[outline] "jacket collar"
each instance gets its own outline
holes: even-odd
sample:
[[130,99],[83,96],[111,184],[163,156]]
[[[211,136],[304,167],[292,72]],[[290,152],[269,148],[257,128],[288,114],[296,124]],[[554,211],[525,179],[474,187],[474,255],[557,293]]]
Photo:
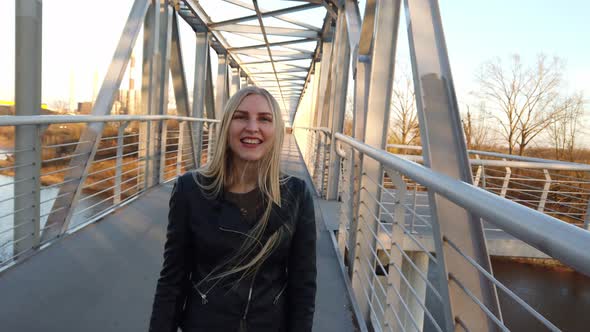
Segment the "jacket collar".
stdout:
[[[222,194],[208,202],[211,202],[212,218],[211,222],[217,223],[219,227],[228,230],[246,233],[250,230],[251,226],[242,220],[239,209],[233,204],[225,199]],[[278,230],[288,220],[289,212],[289,207],[292,203],[284,199],[283,198],[281,206],[273,202],[269,219],[265,232],[268,234],[272,234]]]

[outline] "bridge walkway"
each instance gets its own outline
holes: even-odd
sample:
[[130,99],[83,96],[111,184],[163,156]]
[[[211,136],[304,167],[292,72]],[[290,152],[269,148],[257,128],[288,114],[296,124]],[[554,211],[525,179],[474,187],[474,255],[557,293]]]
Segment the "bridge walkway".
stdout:
[[[2,331],[34,332],[39,331],[84,331],[88,332],[119,331],[147,331],[154,291],[162,261],[162,254],[168,210],[168,201],[172,187],[172,181],[148,190],[145,194],[100,220],[68,236],[0,275],[0,319]],[[314,326],[315,331],[354,331],[351,304],[332,241],[323,219],[320,199],[316,199],[316,210],[318,233],[317,253],[318,273],[318,288]],[[310,182],[294,138],[287,134],[283,151],[285,172],[301,177]]]

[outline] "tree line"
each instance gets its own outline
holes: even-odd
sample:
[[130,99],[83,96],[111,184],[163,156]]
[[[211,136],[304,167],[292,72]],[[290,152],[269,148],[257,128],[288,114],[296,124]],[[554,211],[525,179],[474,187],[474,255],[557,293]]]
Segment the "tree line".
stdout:
[[[584,115],[583,92],[565,93],[566,83],[563,76],[564,70],[564,63],[562,59],[541,54],[530,64],[524,63],[519,55],[512,55],[506,59],[494,58],[482,63],[475,75],[476,90],[470,93],[475,102],[463,104],[462,119],[465,138],[468,148],[473,149],[502,150],[512,154],[524,155],[534,142],[543,141],[543,146],[552,148],[555,159],[574,160],[574,153],[580,141],[580,132]],[[407,145],[420,144],[420,138],[413,81],[410,71],[402,67],[397,70],[393,88],[388,142]]]

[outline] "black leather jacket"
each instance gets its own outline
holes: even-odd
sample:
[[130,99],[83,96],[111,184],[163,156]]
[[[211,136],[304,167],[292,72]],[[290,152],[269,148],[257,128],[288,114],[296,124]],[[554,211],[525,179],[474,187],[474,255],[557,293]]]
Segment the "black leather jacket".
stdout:
[[286,223],[292,231],[284,231],[279,244],[253,277],[245,278],[238,282],[236,287],[226,281],[236,281],[235,276],[216,285],[212,282],[199,283],[216,265],[239,247],[249,229],[248,225],[241,220],[238,207],[222,198],[208,199],[194,181],[192,173],[187,173],[177,179],[170,201],[169,221],[165,246],[163,267],[157,284],[149,332],[176,332],[178,326],[184,331],[237,331],[241,329],[258,332],[295,331],[300,332],[311,331],[315,305],[316,281],[316,232],[313,202],[310,191],[302,180],[292,177],[281,185],[282,202],[280,207],[275,203],[261,243]]

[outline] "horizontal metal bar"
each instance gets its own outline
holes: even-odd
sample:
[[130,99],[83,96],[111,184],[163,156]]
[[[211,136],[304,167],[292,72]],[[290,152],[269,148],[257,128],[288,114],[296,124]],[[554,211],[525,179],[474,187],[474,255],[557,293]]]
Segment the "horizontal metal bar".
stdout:
[[[500,160],[478,159],[469,159],[470,165],[475,166],[504,167],[522,168],[531,169],[563,170],[564,171],[590,171],[590,165],[558,162],[552,163],[549,161],[542,162],[534,161],[518,161]],[[415,155],[393,154],[399,157],[419,163],[423,162],[423,156]]]
[[40,202],[41,205],[48,202],[52,201],[64,196],[73,194],[75,192],[67,192],[62,194],[61,194],[51,198],[45,200]]
[[70,159],[79,156],[85,155],[87,153],[80,153],[78,154],[74,154],[61,157],[53,158],[45,160],[42,160],[42,163],[47,163],[61,160]]
[[28,163],[30,164],[13,165],[12,166],[0,167],[0,171],[2,171],[11,169],[15,169],[21,167],[25,167],[34,165],[34,163]]
[[43,149],[47,149],[61,147],[76,145],[80,144],[93,143],[90,141],[84,141],[80,142],[66,143],[61,144],[49,145],[42,147]]
[[0,230],[0,235],[3,234],[4,234],[10,231],[20,227],[22,226],[33,222],[34,221],[30,220],[18,224],[12,227],[5,229],[1,231]]
[[100,116],[82,115],[76,116],[62,115],[58,116],[48,115],[40,115],[36,116],[0,116],[0,126],[40,125],[44,125],[62,123],[83,123],[106,122],[117,122],[140,121],[153,121],[172,120],[196,122],[216,123],[220,122],[219,120],[165,115],[116,115]]
[[63,172],[77,168],[77,166],[73,166],[75,167],[68,167],[64,168],[49,172],[41,174],[41,177],[50,175]]
[[490,319],[494,321],[494,322],[502,331],[507,332],[511,331],[503,324],[504,323],[497,318],[482,302],[453,274],[449,272],[448,276],[449,280],[453,281],[475,302]]
[[513,202],[483,190],[403,159],[395,156],[385,151],[374,148],[340,133],[336,133],[334,138],[356,149],[386,166],[397,171],[426,186],[431,190],[445,197],[456,204],[465,208],[512,235],[550,256],[561,261],[582,273],[590,276],[590,232],[586,231],[557,219]]
[[46,217],[47,216],[51,214],[52,213],[62,210],[66,208],[66,206],[60,206],[62,207],[54,208],[52,210],[45,214],[41,215],[40,214],[40,218]]
[[470,257],[464,254],[449,238],[443,237],[443,241],[447,242],[450,246],[481,273],[485,276],[509,296],[519,304],[532,315],[543,324],[550,329],[555,331],[559,331],[559,329],[518,296],[500,282],[491,274],[483,268],[476,262]]

